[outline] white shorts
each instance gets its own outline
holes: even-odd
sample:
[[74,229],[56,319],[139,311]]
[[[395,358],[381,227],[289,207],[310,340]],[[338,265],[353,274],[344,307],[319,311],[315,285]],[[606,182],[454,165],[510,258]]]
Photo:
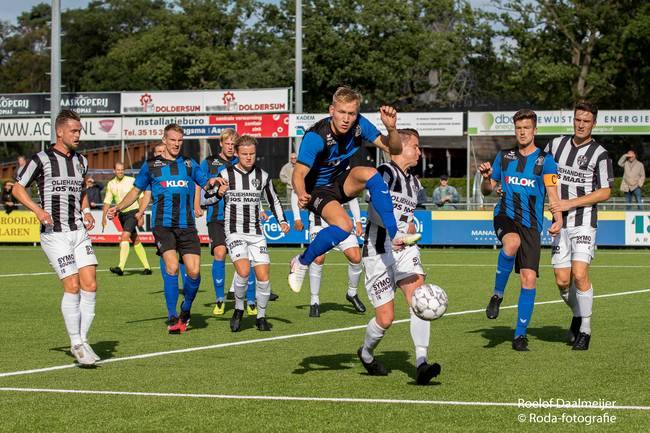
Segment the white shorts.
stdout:
[[266,239],[263,235],[249,234],[236,234],[234,233],[226,236],[226,245],[232,262],[243,259],[251,260],[252,267],[258,264],[266,264],[270,263]]
[[92,245],[91,241],[86,230],[82,229],[68,232],[53,232],[41,233],[40,238],[42,248],[46,255],[52,267],[60,279],[62,279],[78,273],[78,269],[88,266],[98,264]]
[[396,287],[398,282],[413,275],[426,275],[422,266],[420,258],[420,252],[418,246],[410,246],[398,252],[393,252],[367,257],[363,257],[362,261],[365,272],[365,286],[370,300],[374,307],[377,308],[393,300]]
[[595,255],[596,229],[589,227],[582,226],[578,227],[563,228],[558,236],[553,239],[551,261],[554,268],[566,268],[571,267],[571,261],[578,261],[585,262],[589,264]]
[[[350,248],[355,247],[359,248],[359,241],[354,233],[350,233],[348,237],[339,243],[334,249],[341,252],[345,251]],[[313,242],[318,233],[328,225],[320,226],[316,226],[310,225],[309,232],[310,242]]]

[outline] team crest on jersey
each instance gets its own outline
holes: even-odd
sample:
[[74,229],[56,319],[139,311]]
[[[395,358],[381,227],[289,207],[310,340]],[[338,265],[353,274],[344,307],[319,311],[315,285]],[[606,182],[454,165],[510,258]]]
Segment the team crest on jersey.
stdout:
[[75,166],[78,172],[83,173],[84,171],[84,167],[82,163],[78,161]]
[[361,136],[362,130],[361,131],[361,126],[357,124],[357,126],[355,128],[354,136],[357,137]]
[[584,155],[580,155],[579,157],[578,155],[577,161],[579,168],[585,170],[588,168],[588,158]]
[[189,168],[191,168],[192,164],[191,160],[187,159],[184,162],[185,166]]
[[510,150],[507,154],[504,155],[504,159],[516,160],[517,158],[516,154],[514,150]]
[[255,178],[251,180],[251,184],[256,188],[259,188],[261,185],[261,180]]
[[543,156],[539,156],[536,161],[535,165],[538,166],[543,166],[545,157]]

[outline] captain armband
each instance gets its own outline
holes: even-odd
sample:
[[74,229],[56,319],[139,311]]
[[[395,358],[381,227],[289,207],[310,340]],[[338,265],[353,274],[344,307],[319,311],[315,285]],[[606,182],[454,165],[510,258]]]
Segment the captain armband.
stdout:
[[558,175],[556,174],[545,174],[543,178],[544,178],[544,185],[548,187],[553,186],[557,186],[558,180]]

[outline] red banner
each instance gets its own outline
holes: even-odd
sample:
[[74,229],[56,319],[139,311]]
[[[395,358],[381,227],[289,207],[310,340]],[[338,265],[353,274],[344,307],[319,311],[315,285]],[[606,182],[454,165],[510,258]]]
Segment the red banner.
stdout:
[[288,137],[289,114],[260,114],[258,115],[213,115],[209,116],[209,125],[218,125],[226,127],[232,127],[236,130],[238,134],[247,134],[256,137],[272,138],[279,137]]

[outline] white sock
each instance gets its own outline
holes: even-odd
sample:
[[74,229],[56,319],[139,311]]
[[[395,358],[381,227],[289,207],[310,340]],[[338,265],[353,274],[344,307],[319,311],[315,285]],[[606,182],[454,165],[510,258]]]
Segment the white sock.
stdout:
[[593,288],[591,285],[588,291],[583,292],[581,291],[577,291],[577,302],[579,306],[580,316],[582,319],[580,329],[581,333],[591,334],[591,320],[593,300]]
[[427,363],[427,355],[430,336],[430,322],[423,320],[416,316],[413,310],[409,307],[410,315],[410,330],[412,339],[415,347],[416,363],[416,367],[418,367],[423,363]]
[[235,275],[232,280],[231,283],[230,290],[229,288],[229,293],[234,293],[235,291],[235,276],[237,275],[235,272]]
[[357,289],[359,282],[360,276],[362,271],[362,267],[361,263],[356,264],[352,263],[349,263],[348,268],[348,278],[349,282],[347,294],[351,297],[355,296],[357,293]]
[[367,326],[361,356],[363,360],[367,363],[371,362],[374,358],[374,350],[377,346],[385,334],[386,330],[378,325],[374,316],[369,322]]
[[84,342],[88,342],[87,335],[92,324],[95,314],[96,296],[96,292],[89,292],[82,289],[80,292],[80,298],[79,309],[81,314],[80,327],[80,334],[81,338]]
[[82,343],[82,339],[80,333],[81,312],[79,307],[80,301],[80,293],[75,294],[64,292],[61,303],[61,310],[66,328],[71,341],[71,345],[74,346]]
[[312,262],[309,267],[309,271],[310,287],[311,296],[310,305],[319,304],[319,294],[322,274],[322,270],[323,266]]
[[235,274],[233,280],[234,284],[235,302],[235,308],[239,310],[244,310],[244,301],[246,293],[248,282],[248,277],[243,277],[236,273]]
[[265,317],[265,311],[270,298],[271,288],[270,281],[260,281],[258,280],[256,284],[256,292],[257,314],[257,318]]

